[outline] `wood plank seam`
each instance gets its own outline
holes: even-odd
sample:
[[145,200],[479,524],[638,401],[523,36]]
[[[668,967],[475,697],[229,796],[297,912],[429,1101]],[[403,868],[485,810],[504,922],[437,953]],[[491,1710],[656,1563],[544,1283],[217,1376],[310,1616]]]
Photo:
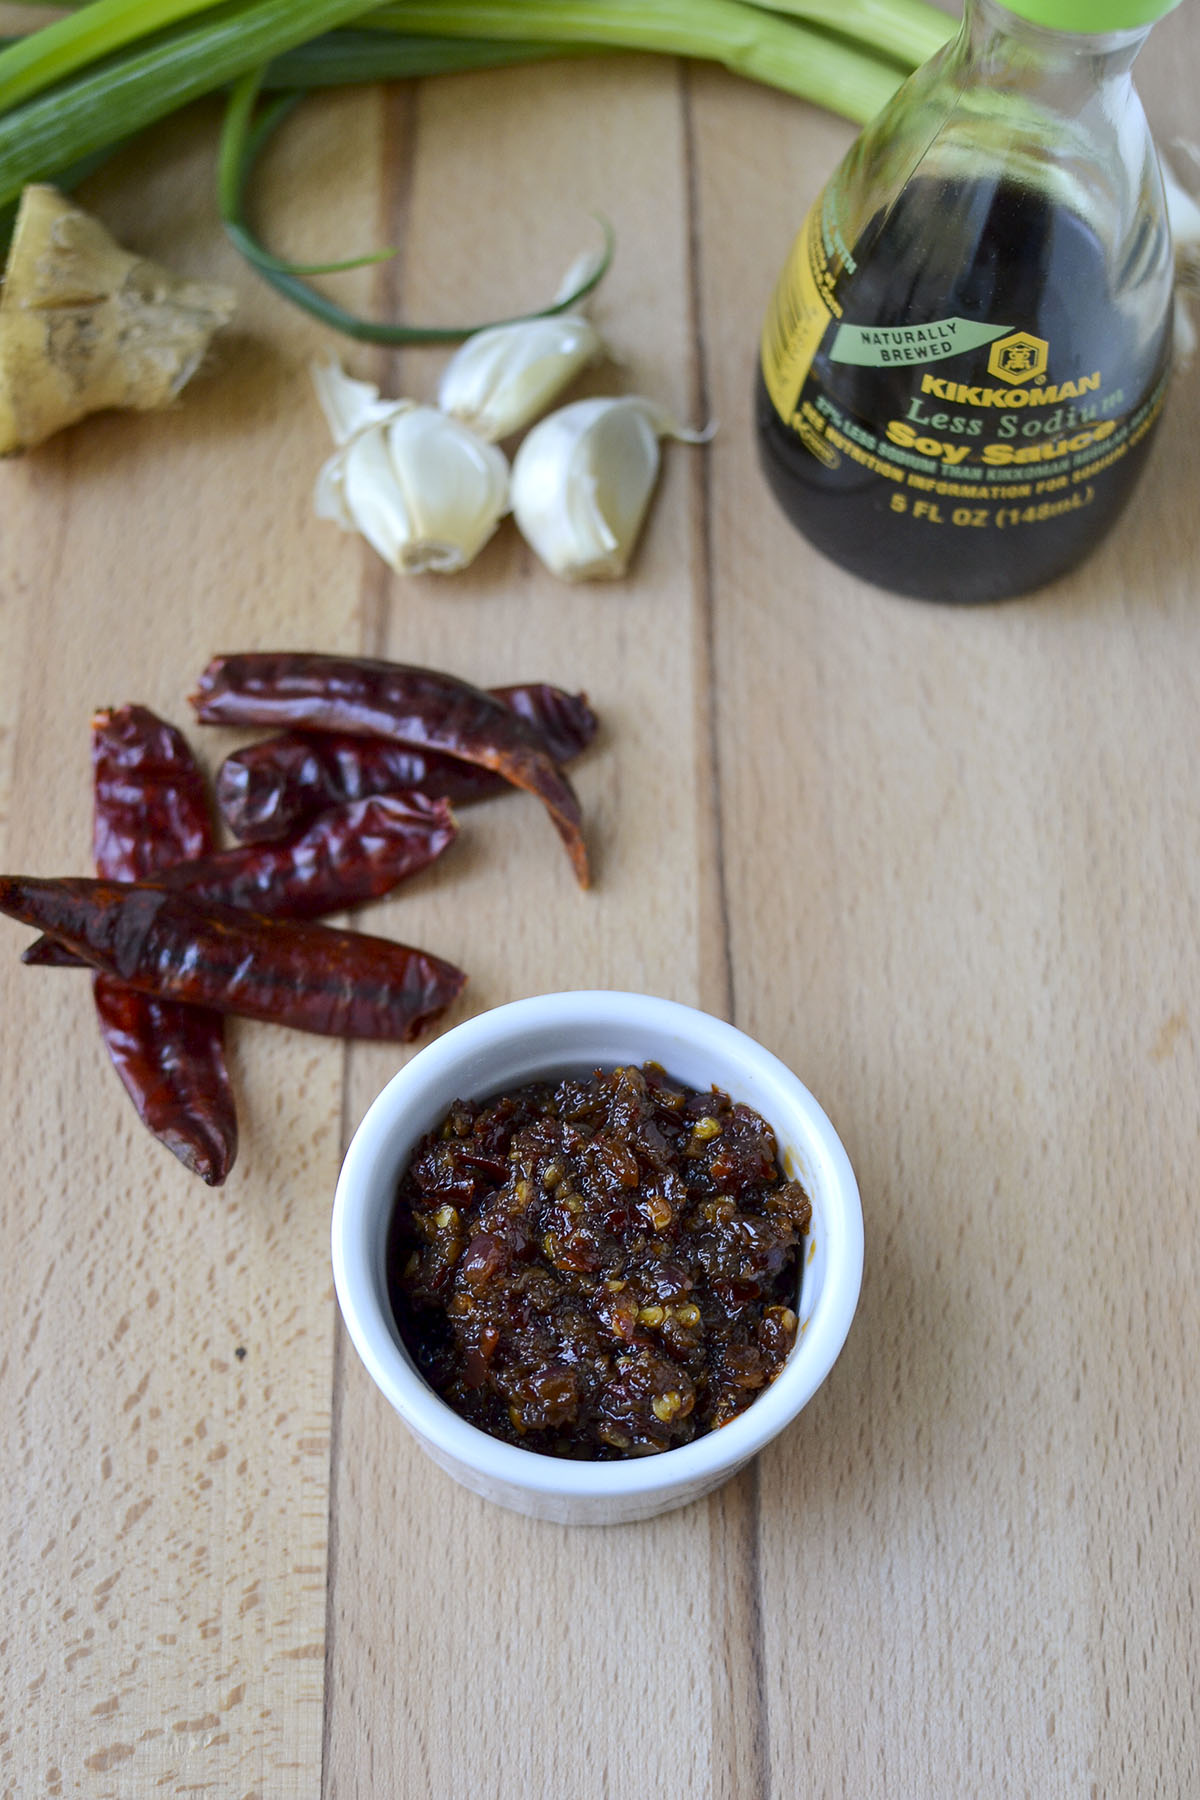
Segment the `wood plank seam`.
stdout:
[[[716,1616],[724,1635],[729,1683],[724,1719],[720,1705],[714,1705],[714,1741],[714,1779],[715,1789],[753,1800],[769,1800],[770,1748],[764,1667],[765,1640],[760,1568],[760,1491],[756,1461],[728,1489],[728,1500],[719,1496],[709,1502],[714,1541],[711,1576],[721,1586]],[[721,755],[714,680],[716,625],[712,458],[706,454],[693,463],[692,496],[700,542],[700,600],[705,682],[698,684],[706,705],[704,748],[709,770],[709,793],[713,818],[714,870],[721,951],[721,1010],[732,1023],[737,1018],[726,863]],[[712,389],[701,270],[699,171],[689,63],[680,59],[678,70],[687,200],[687,296],[689,340],[692,346],[692,403],[696,422],[707,425],[712,415]],[[742,1581],[730,1583],[725,1538],[731,1511],[737,1514],[736,1548]]]

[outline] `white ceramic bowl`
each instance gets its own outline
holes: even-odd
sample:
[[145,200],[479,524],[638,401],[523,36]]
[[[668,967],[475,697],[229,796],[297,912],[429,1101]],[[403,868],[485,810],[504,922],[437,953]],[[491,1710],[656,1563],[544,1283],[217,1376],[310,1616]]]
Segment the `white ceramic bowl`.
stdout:
[[[569,1523],[620,1523],[651,1516],[691,1501],[721,1484],[797,1416],[832,1368],[849,1330],[862,1282],[863,1232],[859,1193],[848,1158],[829,1121],[808,1090],[779,1060],[741,1032],[712,1016],[664,999],[607,990],[550,994],[511,1003],[468,1020],[422,1050],[385,1086],[352,1138],[337,1187],[331,1235],[335,1286],[347,1328],[366,1369],[434,1462],[474,1492],[528,1515]],[[800,1333],[783,1370],[736,1420],[684,1446],[648,1457],[611,1461],[576,1461],[537,1454],[495,1439],[457,1416],[420,1377],[397,1332],[387,1297],[384,1250],[397,1182],[419,1138],[438,1123],[456,1098],[483,1099],[534,1080],[651,1060],[679,1082],[702,1090],[715,1085],[759,1112],[774,1127],[785,1172],[802,1180],[813,1206],[798,1303]]]

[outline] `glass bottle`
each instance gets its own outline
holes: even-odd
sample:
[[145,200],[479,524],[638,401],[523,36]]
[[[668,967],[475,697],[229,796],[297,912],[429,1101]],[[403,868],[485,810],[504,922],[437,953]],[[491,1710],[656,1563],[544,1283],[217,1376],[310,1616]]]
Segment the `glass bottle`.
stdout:
[[820,551],[867,580],[904,594],[957,602],[985,602],[1034,589],[1080,562],[1108,530],[1131,494],[1162,407],[1170,360],[1173,268],[1161,173],[1130,69],[1152,25],[1176,0],[967,0],[961,32],[911,78],[851,148],[809,213],[778,282],[763,328],[757,400],[758,447],[769,483],[789,517]]

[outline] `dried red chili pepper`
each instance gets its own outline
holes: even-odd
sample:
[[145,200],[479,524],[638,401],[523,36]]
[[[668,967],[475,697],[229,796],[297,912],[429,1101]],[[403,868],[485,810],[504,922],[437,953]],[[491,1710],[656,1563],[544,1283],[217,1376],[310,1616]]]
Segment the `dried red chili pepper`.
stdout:
[[22,951],[20,959],[22,963],[33,966],[64,967],[78,968],[87,965],[85,960],[77,956],[52,938],[41,935]]
[[[507,791],[510,784],[492,771],[436,751],[426,751],[380,739],[334,733],[289,732],[263,740],[229,754],[218,770],[215,784],[218,807],[232,832],[245,842],[271,841],[287,836],[314,815],[332,806],[401,789],[445,797],[452,805],[462,805]],[[571,694],[549,684],[529,684],[490,690],[537,731],[549,755],[561,765],[580,753],[594,737],[598,723],[583,694]]]
[[[379,897],[433,861],[453,842],[458,830],[447,802],[418,794],[380,796],[321,814],[303,834],[284,845],[242,846],[171,866],[154,876],[155,884],[191,895],[194,899],[244,907],[273,917],[314,918]],[[52,939],[43,937],[22,953],[24,962],[62,966],[80,961]]]
[[164,885],[200,901],[215,901],[282,918],[310,919],[382,896],[439,857],[455,839],[458,828],[446,800],[415,794],[377,796],[320,814],[300,836],[283,845],[241,846],[172,868],[160,878]]
[[227,825],[243,842],[258,844],[283,840],[324,809],[371,795],[398,791],[436,793],[456,806],[508,790],[508,784],[492,772],[436,753],[415,750],[380,739],[300,732],[276,735],[231,753],[217,771],[215,790],[218,807]]
[[566,846],[581,886],[588,883],[587,855],[581,832],[579,805],[573,790],[528,723],[492,695],[438,671],[368,659],[282,652],[217,657],[206,667],[191,702],[204,723],[300,727],[383,738],[449,754],[488,768],[542,799]]
[[92,757],[94,790],[93,855],[98,871],[109,879],[147,879],[178,861],[207,855],[215,847],[211,813],[205,777],[181,732],[142,705],[100,710],[92,718]]
[[463,972],[436,957],[395,942],[309,922],[272,919],[231,906],[204,902],[150,884],[0,876],[0,910],[58,939],[97,968],[148,994],[331,1036],[408,1041],[441,1014],[466,984]]
[[572,760],[590,744],[596,733],[598,722],[585,693],[571,693],[549,683],[529,683],[495,688],[490,691],[531,726],[555,762],[561,765]]
[[[102,1041],[142,1121],[184,1164],[211,1186],[223,1183],[238,1151],[236,1110],[224,1053],[224,1020],[219,1012],[147,996],[101,973],[92,982]],[[145,707],[128,706],[96,713],[92,721],[94,804],[93,851],[98,874],[111,880],[140,880],[165,875],[178,859],[202,857],[213,849],[214,839],[205,778],[181,733]]]
[[137,991],[118,979],[97,973],[92,985],[104,1042],[141,1119],[189,1170],[212,1186],[223,1184],[235,1160],[237,1145],[236,1111],[223,1051],[224,1016],[206,1007],[184,1005]]

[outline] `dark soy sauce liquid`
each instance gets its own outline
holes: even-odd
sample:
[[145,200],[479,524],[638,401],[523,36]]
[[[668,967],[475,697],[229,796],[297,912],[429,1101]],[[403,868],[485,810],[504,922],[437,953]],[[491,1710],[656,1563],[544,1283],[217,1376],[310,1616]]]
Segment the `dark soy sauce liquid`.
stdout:
[[[1121,399],[1095,416],[1128,418],[1157,386],[1169,353],[1169,321],[1139,344],[1135,325],[1112,305],[1101,244],[1082,220],[1030,190],[1008,182],[916,180],[886,217],[871,222],[855,249],[856,271],[838,282],[845,322],[873,326],[914,325],[956,316],[1035,334],[1050,343],[1048,380],[1059,385],[1101,370],[1100,389],[1071,402],[1078,411],[1121,390]],[[955,602],[983,602],[1028,591],[1067,571],[1089,553],[1122,511],[1144,463],[1152,430],[1088,481],[1059,490],[1067,498],[1091,483],[1092,501],[1054,517],[1001,529],[992,521],[972,529],[915,517],[910,507],[920,494],[843,456],[837,469],[826,468],[777,415],[759,370],[756,399],[759,453],[770,486],[792,522],[819,550],[853,573],[896,593]],[[985,348],[917,367],[868,368],[829,361],[833,326],[828,327],[797,404],[826,395],[842,412],[882,440],[888,420],[905,419],[924,372],[956,382],[996,387]],[[923,397],[924,410],[982,419],[982,437],[957,442],[993,442],[1001,412]],[[976,484],[992,515],[1006,503],[1004,487],[990,482]],[[936,503],[943,520],[971,505],[968,500],[940,499]],[[1022,424],[1056,410],[1038,406],[1020,414]],[[1020,476],[1035,486],[1044,471],[1036,462]],[[892,496],[899,491],[910,500],[908,512],[893,511]],[[954,482],[958,471],[946,466],[937,476]],[[1014,449],[1040,439],[1017,435]],[[1011,503],[1028,507],[1047,495]]]

